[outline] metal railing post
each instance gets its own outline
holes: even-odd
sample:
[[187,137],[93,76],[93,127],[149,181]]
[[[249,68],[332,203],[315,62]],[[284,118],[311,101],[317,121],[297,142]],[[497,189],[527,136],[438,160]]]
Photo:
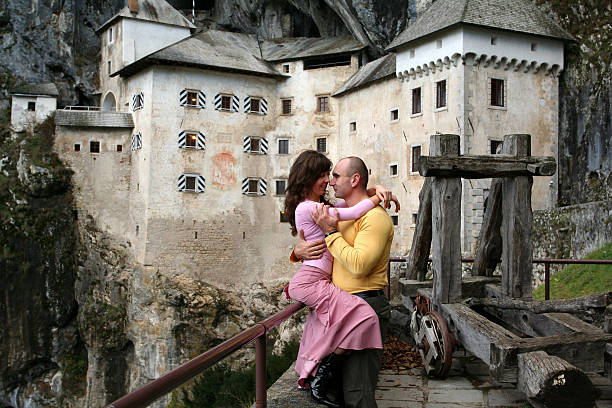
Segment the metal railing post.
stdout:
[[549,300],[550,298],[550,263],[546,262],[544,263],[545,267],[545,282],[544,280],[545,286],[545,300]]
[[266,385],[267,387],[266,370],[266,333],[256,339],[256,364],[255,368],[256,374],[256,408],[266,408],[267,404],[267,392]]

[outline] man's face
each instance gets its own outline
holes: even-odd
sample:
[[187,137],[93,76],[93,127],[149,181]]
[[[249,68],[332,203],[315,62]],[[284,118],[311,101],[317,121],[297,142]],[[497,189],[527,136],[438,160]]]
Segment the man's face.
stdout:
[[349,174],[350,170],[348,160],[344,159],[337,163],[333,170],[331,179],[329,184],[334,190],[336,198],[344,198],[348,196],[353,189],[352,184],[353,174]]

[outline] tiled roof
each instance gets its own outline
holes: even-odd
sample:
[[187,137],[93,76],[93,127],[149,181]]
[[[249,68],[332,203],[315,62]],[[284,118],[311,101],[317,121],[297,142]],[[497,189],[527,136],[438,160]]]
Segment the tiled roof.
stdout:
[[138,71],[147,65],[156,64],[180,65],[222,70],[268,76],[284,76],[269,63],[262,59],[257,38],[253,35],[236,33],[224,31],[211,30],[194,35],[147,56],[127,66],[112,75],[130,75]]
[[572,40],[573,38],[540,10],[529,0],[437,0],[413,23],[408,26],[387,48],[388,50],[396,48],[406,43],[461,23],[512,31],[559,39]]
[[66,110],[57,110],[55,117],[55,124],[62,126],[89,127],[131,128],[133,129],[134,125],[131,113],[102,111],[88,111]]
[[261,50],[264,59],[268,61],[282,61],[300,59],[317,56],[351,53],[364,49],[367,46],[359,42],[350,36],[341,36],[343,37],[319,38],[307,38],[303,37],[297,38],[287,38],[266,40],[261,43]]
[[391,53],[378,59],[370,62],[364,66],[352,76],[339,88],[331,96],[339,96],[345,93],[355,90],[375,81],[391,76],[395,76],[396,72],[396,53]]
[[187,27],[191,29],[195,29],[195,26],[182,14],[164,0],[138,0],[139,5],[137,13],[132,13],[127,6],[97,29],[98,33],[102,31],[116,20],[120,18],[126,18],[151,21],[169,25]]
[[57,96],[59,95],[56,85],[53,83],[46,83],[42,84],[30,84],[26,85],[18,86],[12,89],[11,92],[13,94],[38,95]]

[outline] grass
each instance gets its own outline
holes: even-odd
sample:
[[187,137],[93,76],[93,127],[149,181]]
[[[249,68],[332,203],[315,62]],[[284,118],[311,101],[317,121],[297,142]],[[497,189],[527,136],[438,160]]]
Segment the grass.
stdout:
[[[550,295],[551,299],[566,299],[573,298],[589,294],[607,291],[612,291],[612,265],[599,265],[576,264],[569,265],[558,272],[550,278]],[[587,255],[584,259],[591,259],[612,260],[612,242],[609,242],[599,249]],[[544,300],[544,283],[534,290],[533,297],[540,300]]]

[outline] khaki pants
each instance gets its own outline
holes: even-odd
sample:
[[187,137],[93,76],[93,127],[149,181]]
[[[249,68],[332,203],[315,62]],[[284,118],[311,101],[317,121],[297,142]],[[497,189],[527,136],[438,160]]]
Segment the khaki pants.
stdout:
[[[382,350],[376,349],[364,349],[366,350],[353,351],[345,357],[342,368],[343,376],[343,385],[345,404],[345,408],[377,408],[375,397],[375,390],[378,374],[382,364]],[[375,311],[379,318],[382,340],[385,340],[388,330],[391,311],[389,303],[385,295],[365,299]]]

